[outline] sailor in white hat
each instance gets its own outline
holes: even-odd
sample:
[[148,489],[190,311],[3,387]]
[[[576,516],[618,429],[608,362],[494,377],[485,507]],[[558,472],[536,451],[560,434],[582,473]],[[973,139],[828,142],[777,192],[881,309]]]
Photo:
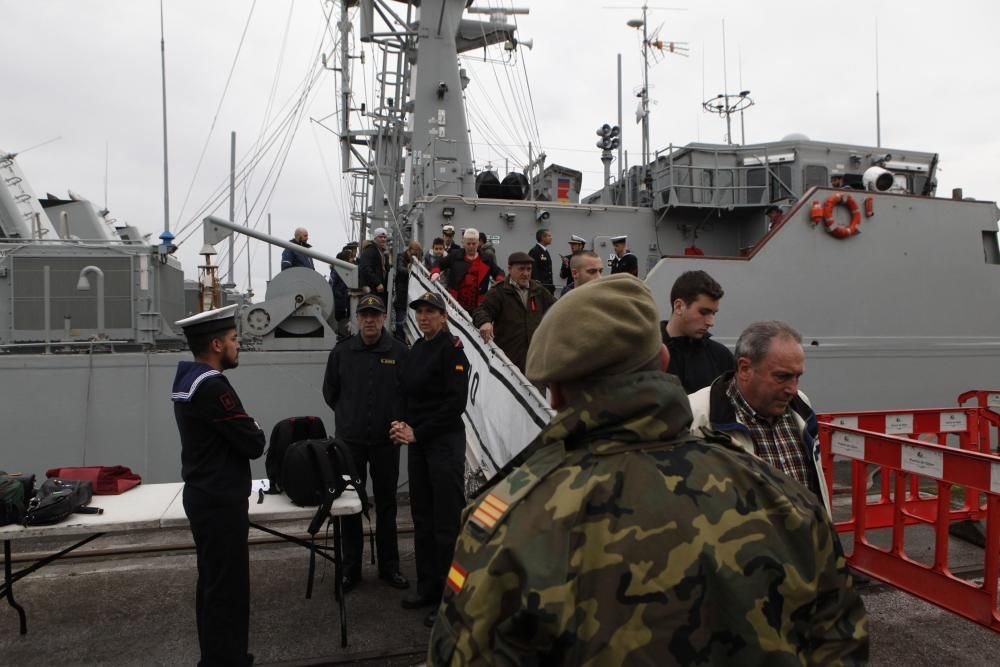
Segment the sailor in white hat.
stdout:
[[610,274],[623,273],[630,273],[638,277],[638,258],[627,249],[627,235],[622,235],[610,238],[616,254],[611,258],[610,265]]
[[560,278],[565,281],[561,294],[564,294],[573,288],[574,282],[570,265],[572,257],[582,251],[585,247],[586,241],[583,237],[573,234],[568,241],[570,248],[570,255],[561,256],[562,262],[560,269]]
[[250,591],[248,546],[248,499],[251,489],[250,460],[261,456],[265,446],[265,435],[256,422],[246,413],[238,396],[223,371],[237,367],[240,347],[236,329],[236,304],[202,313],[176,322],[183,331],[195,360],[179,362],[171,396],[180,437],[184,505],[196,546],[198,577],[196,589],[196,617],[202,664],[253,664],[248,650],[249,597]]

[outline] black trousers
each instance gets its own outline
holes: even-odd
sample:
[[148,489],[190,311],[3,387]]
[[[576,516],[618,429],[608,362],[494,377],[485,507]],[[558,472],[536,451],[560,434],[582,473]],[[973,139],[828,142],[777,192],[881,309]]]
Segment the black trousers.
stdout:
[[[349,448],[363,487],[367,482],[367,473],[370,466],[376,516],[376,547],[379,575],[388,575],[399,571],[399,557],[397,533],[397,489],[399,473],[400,455],[399,447],[391,444],[367,445],[348,444]],[[360,578],[364,537],[361,514],[354,514],[342,518],[344,556],[343,557],[344,577]]]
[[461,526],[461,513],[465,505],[464,486],[464,468],[466,439],[464,430],[437,436],[429,441],[416,443],[408,447],[408,464],[411,510],[414,526],[414,541],[417,575],[417,595],[428,598],[439,598],[443,593],[444,583],[453,557],[455,545]]
[[211,666],[248,665],[248,634],[250,599],[247,498],[233,500],[215,497],[185,485],[183,492],[183,502],[196,546],[198,576],[196,590],[196,616],[201,659],[198,665]]

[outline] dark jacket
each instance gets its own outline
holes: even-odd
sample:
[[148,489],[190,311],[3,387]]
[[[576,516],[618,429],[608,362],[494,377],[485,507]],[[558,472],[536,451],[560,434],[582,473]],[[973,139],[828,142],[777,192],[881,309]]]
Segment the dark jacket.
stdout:
[[489,291],[480,307],[473,314],[474,324],[478,327],[487,322],[493,322],[495,343],[521,371],[525,371],[527,352],[533,334],[540,324],[544,315],[556,301],[550,292],[537,281],[531,280],[528,292],[528,306],[525,306],[514,284],[506,281],[496,285]]
[[[408,303],[408,288],[409,282],[411,257],[408,252],[402,252],[397,257],[396,268],[394,282],[394,288],[393,305],[396,310],[406,310]],[[420,261],[421,257],[416,259]]]
[[723,345],[710,339],[710,334],[705,334],[704,338],[699,339],[682,336],[671,337],[666,331],[667,320],[660,322],[661,337],[670,354],[670,360],[667,372],[677,376],[689,395],[710,384],[720,375],[735,368],[734,355]]
[[[281,270],[296,267],[301,267],[314,269],[313,259],[300,252],[287,248],[283,250],[281,258]],[[312,246],[306,242],[300,242],[292,238],[290,242],[305,248],[311,248]]]
[[421,337],[414,344],[403,366],[401,382],[404,421],[413,428],[417,445],[432,439],[437,435],[465,430],[462,415],[465,409],[468,395],[469,373],[469,363],[459,339],[453,336],[445,329],[430,340]]
[[238,396],[227,378],[220,372],[203,363],[194,361],[181,361],[178,365],[171,396],[181,442],[182,478],[186,485],[211,496],[235,500],[246,499],[251,490],[250,460],[260,457],[264,450],[266,440],[265,435],[253,418],[247,415]]
[[[361,251],[358,262],[358,268],[359,288],[369,287],[373,294],[377,292],[384,296],[387,287],[388,263],[388,256],[382,252],[378,245],[372,241],[368,241]],[[377,289],[377,285],[382,285],[383,291],[379,293]]]
[[626,251],[621,258],[615,257],[611,261],[610,274],[623,273],[630,273],[638,277],[638,260],[636,256],[629,251]]
[[554,290],[552,262],[550,254],[547,249],[540,244],[537,243],[528,253],[534,261],[532,273],[532,278],[538,282],[551,292]]
[[[450,293],[457,299],[459,290],[470,267],[470,262],[466,260],[464,252],[460,255],[451,252],[439,260],[436,266],[432,270],[432,274],[447,271],[447,279],[446,286]],[[490,278],[500,281],[504,279],[504,273],[497,265],[486,257],[480,255],[480,259],[487,269],[479,282],[479,295],[485,295],[489,289]],[[470,312],[480,304],[468,304],[462,303],[463,307]]]
[[326,402],[334,411],[336,435],[350,444],[367,445],[390,445],[389,430],[392,421],[401,419],[402,413],[399,386],[402,369],[408,353],[406,347],[383,329],[381,337],[373,346],[366,346],[360,335],[355,335],[337,344],[329,354],[323,385],[323,395]]
[[331,269],[329,281],[333,294],[334,302],[334,314],[335,320],[340,321],[349,318],[349,304],[350,302],[348,288],[345,282],[335,270]]

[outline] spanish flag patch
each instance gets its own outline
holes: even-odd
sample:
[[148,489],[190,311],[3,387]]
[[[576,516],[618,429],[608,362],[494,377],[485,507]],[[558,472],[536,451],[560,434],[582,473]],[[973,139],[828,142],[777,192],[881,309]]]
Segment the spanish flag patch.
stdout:
[[465,369],[463,364],[456,364],[455,369],[458,372],[464,372]]
[[447,579],[448,585],[456,595],[459,593],[464,585],[466,578],[467,572],[456,563],[453,562],[449,571]]
[[509,505],[501,500],[495,494],[489,493],[480,504],[470,517],[484,528],[491,530],[496,523],[507,509]]

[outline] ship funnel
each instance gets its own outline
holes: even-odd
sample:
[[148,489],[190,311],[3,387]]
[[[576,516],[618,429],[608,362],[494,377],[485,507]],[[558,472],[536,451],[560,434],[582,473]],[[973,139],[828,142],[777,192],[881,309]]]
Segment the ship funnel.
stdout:
[[865,171],[862,178],[863,185],[865,189],[871,191],[886,192],[893,188],[895,182],[894,175],[889,171],[881,167],[876,166],[872,166]]

